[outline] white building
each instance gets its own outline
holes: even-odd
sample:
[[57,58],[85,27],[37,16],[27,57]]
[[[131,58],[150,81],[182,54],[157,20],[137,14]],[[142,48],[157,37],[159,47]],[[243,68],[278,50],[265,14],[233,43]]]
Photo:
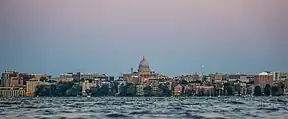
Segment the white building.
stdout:
[[144,96],[144,89],[145,85],[136,85],[136,95],[139,96]]

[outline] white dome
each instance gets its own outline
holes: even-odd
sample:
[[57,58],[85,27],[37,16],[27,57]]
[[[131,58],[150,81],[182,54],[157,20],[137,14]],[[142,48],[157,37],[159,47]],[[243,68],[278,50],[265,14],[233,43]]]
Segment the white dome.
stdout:
[[138,72],[150,72],[149,64],[146,60],[144,56],[143,58],[139,64]]

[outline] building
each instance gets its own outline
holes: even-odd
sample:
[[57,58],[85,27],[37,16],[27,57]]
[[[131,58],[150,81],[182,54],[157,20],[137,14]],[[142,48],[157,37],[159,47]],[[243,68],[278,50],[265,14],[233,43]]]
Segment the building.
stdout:
[[12,96],[10,97],[19,96],[25,96],[26,94],[29,96],[35,95],[34,94],[35,90],[37,86],[42,84],[44,82],[40,82],[41,78],[46,77],[44,78],[49,79],[53,76],[46,74],[33,74],[23,73],[12,71],[8,71],[3,73],[2,74],[2,82],[0,91],[2,96]]
[[249,82],[254,82],[257,75],[247,75],[247,80],[248,78]]
[[[66,74],[62,74],[59,76],[59,79],[71,79],[71,78],[73,79],[74,78],[73,76],[73,73],[66,73]],[[75,79],[77,79],[76,77]],[[74,75],[74,76],[76,76]],[[79,78],[79,79],[81,79]]]
[[87,94],[86,90],[89,90],[90,88],[90,84],[88,80],[84,80],[86,81],[82,82],[82,96],[87,96]]
[[214,82],[217,83],[223,82],[222,81],[224,78],[224,74],[218,73],[216,73],[215,76]]
[[2,87],[22,87],[24,86],[24,82],[25,82],[21,76],[21,73],[20,72],[16,72],[12,71],[13,72],[6,72],[2,73]]
[[286,72],[271,72],[271,73],[273,76],[273,81],[276,82],[283,81],[287,79],[288,79],[288,73]]
[[71,73],[61,74],[59,77],[59,79],[77,79],[81,80],[79,79],[88,80],[95,79],[97,78],[103,80],[109,81],[113,81],[115,79],[113,78],[115,77],[104,74],[92,73],[84,73],[78,72],[76,73]]
[[144,96],[144,88],[147,86],[145,85],[136,85],[136,95],[139,96]]
[[215,80],[223,80],[224,76],[222,73],[216,73],[215,76]]
[[249,81],[248,76],[246,75],[240,75],[239,80],[240,82],[244,83],[248,83]]
[[32,74],[17,72],[12,71],[9,71],[2,73],[2,87],[24,87],[26,86],[26,82],[32,79],[33,80],[39,80],[43,77],[45,77],[47,79],[51,79],[52,76],[47,74]]
[[149,79],[168,79],[168,76],[162,74],[156,73],[150,70],[150,68],[149,64],[145,58],[144,56],[143,59],[140,61],[138,69],[138,72],[134,72],[133,69],[134,68],[131,68],[131,72],[129,73],[123,74],[123,80],[128,82],[129,83],[133,83],[137,85],[144,84],[145,84],[149,83]]
[[0,97],[20,97],[25,96],[25,89],[21,87],[22,88],[18,87],[0,87]]
[[263,72],[261,73],[260,73],[256,76],[254,81],[254,85],[259,86],[263,89],[268,83],[271,87],[273,83],[273,74],[272,74],[268,72]]
[[55,78],[52,79],[58,83],[61,82],[72,82],[73,80],[73,78],[63,77],[59,76],[61,77]]
[[178,85],[174,87],[173,94],[175,96],[180,96],[181,95],[183,90],[183,85],[182,87],[179,83]]
[[279,80],[282,81],[288,80],[288,72],[280,72]]
[[[44,74],[30,74],[34,77],[32,78],[31,79],[34,80],[40,80],[42,78],[51,79],[52,77],[52,75]],[[30,80],[30,79],[29,79],[29,80]]]
[[32,79],[28,81],[27,80],[26,89],[26,94],[25,92],[26,96],[34,96],[35,94],[35,93],[37,86],[46,85],[51,85],[49,83],[45,82],[41,82],[40,80]]

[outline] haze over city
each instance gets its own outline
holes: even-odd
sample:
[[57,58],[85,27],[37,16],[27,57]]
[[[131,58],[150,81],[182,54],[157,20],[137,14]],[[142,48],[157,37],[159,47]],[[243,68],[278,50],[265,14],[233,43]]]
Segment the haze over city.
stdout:
[[[117,76],[130,70],[131,66],[136,69],[140,60],[144,55],[149,62],[152,69],[159,72],[173,76],[183,73],[187,73],[202,72],[206,73],[221,72],[225,73],[230,72],[257,73],[264,70],[283,71],[288,71],[287,64],[288,57],[287,53],[288,35],[288,2],[285,0],[274,0],[232,1],[228,0],[208,1],[184,0],[180,1],[168,0],[159,0],[155,1],[151,0],[140,1],[126,0],[118,1],[114,0],[110,1],[103,0],[97,1],[89,0],[85,1],[69,0],[56,1],[56,0],[45,1],[27,0],[23,1],[5,0],[0,0],[0,52],[1,56],[0,65],[0,71],[13,70],[35,73],[49,73],[55,75],[66,72],[93,72],[106,73]],[[206,66],[201,69],[201,65]]]

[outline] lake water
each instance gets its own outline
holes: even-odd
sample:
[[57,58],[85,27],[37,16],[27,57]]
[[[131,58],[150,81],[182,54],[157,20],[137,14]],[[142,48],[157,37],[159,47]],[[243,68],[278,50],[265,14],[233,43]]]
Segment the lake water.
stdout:
[[247,98],[231,97],[211,97],[213,98],[205,97],[173,98],[155,98],[137,97],[133,98],[129,97],[109,97],[87,98],[79,97],[81,98],[58,98],[53,98],[0,98],[0,119],[108,119],[112,118],[127,119],[168,119],[172,118],[177,119],[193,118],[198,119],[255,119],[259,118],[284,119],[288,119],[288,98],[284,97],[251,97]]

